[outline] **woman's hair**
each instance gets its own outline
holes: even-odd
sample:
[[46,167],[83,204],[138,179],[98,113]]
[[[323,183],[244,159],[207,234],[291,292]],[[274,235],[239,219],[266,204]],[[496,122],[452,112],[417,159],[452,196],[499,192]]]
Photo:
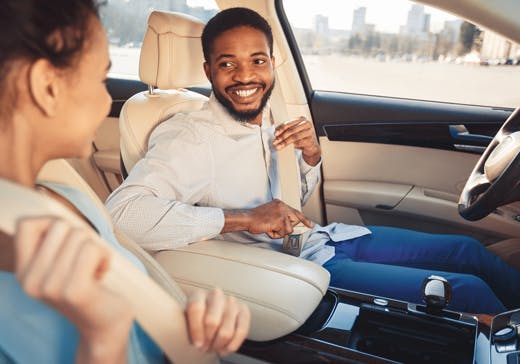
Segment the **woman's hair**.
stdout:
[[98,17],[98,4],[96,0],[2,0],[0,14],[0,109],[0,113],[5,112],[5,108],[14,103],[6,102],[5,97],[15,99],[14,90],[6,85],[8,76],[15,60],[33,61],[43,58],[47,60],[56,67],[64,69],[71,67],[77,59],[83,48],[87,37],[91,15]]
[[226,9],[216,14],[213,18],[209,20],[204,29],[201,38],[204,57],[206,62],[209,62],[213,44],[216,38],[224,32],[231,29],[242,26],[248,26],[263,32],[269,44],[270,56],[272,56],[273,48],[273,37],[271,28],[267,21],[255,11],[247,8],[236,7],[232,8]]

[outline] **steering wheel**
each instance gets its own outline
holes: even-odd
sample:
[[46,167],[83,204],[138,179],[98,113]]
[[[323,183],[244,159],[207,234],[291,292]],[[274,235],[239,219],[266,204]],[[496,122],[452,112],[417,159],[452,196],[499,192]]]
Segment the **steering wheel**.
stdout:
[[520,108],[517,108],[506,121],[485,150],[470,175],[461,193],[458,204],[459,213],[464,218],[471,221],[482,219],[499,207],[515,201],[520,200]]

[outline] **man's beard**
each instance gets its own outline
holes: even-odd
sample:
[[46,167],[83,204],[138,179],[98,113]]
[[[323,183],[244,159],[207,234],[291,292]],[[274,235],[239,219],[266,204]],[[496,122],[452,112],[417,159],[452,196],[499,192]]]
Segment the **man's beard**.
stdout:
[[239,111],[235,109],[231,101],[230,101],[221,93],[217,90],[213,88],[213,92],[216,98],[225,108],[233,118],[242,123],[249,122],[253,120],[262,112],[266,105],[273,90],[275,83],[274,79],[269,89],[265,93],[262,98],[259,107],[256,109],[244,111]]

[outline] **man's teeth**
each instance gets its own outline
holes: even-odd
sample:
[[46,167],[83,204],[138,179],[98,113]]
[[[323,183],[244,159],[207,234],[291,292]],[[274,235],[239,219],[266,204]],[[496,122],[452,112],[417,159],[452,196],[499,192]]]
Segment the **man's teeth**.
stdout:
[[244,90],[239,90],[235,91],[238,96],[241,97],[247,97],[251,95],[256,92],[257,89],[255,88],[256,89]]

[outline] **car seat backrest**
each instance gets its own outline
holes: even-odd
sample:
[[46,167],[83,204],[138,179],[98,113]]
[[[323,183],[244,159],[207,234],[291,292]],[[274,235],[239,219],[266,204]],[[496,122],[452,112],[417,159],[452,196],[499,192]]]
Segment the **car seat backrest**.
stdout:
[[185,295],[179,287],[155,260],[136,243],[127,237],[113,226],[110,217],[104,207],[103,203],[92,189],[86,182],[66,160],[62,159],[56,159],[45,164],[38,176],[38,181],[43,182],[49,182],[61,184],[76,188],[88,196],[97,205],[99,209],[110,223],[120,244],[135,255],[145,266],[149,275],[153,279],[181,304],[185,303],[186,299]]
[[149,135],[156,125],[179,112],[199,109],[207,99],[204,95],[184,89],[186,87],[200,85],[207,82],[203,69],[203,57],[200,37],[205,24],[196,18],[185,14],[169,12],[153,11],[148,18],[148,24],[141,50],[139,69],[139,78],[149,86],[149,90],[136,94],[126,101],[121,111],[120,118],[121,148],[122,161],[127,172],[131,170],[137,161],[143,157],[146,151]]

